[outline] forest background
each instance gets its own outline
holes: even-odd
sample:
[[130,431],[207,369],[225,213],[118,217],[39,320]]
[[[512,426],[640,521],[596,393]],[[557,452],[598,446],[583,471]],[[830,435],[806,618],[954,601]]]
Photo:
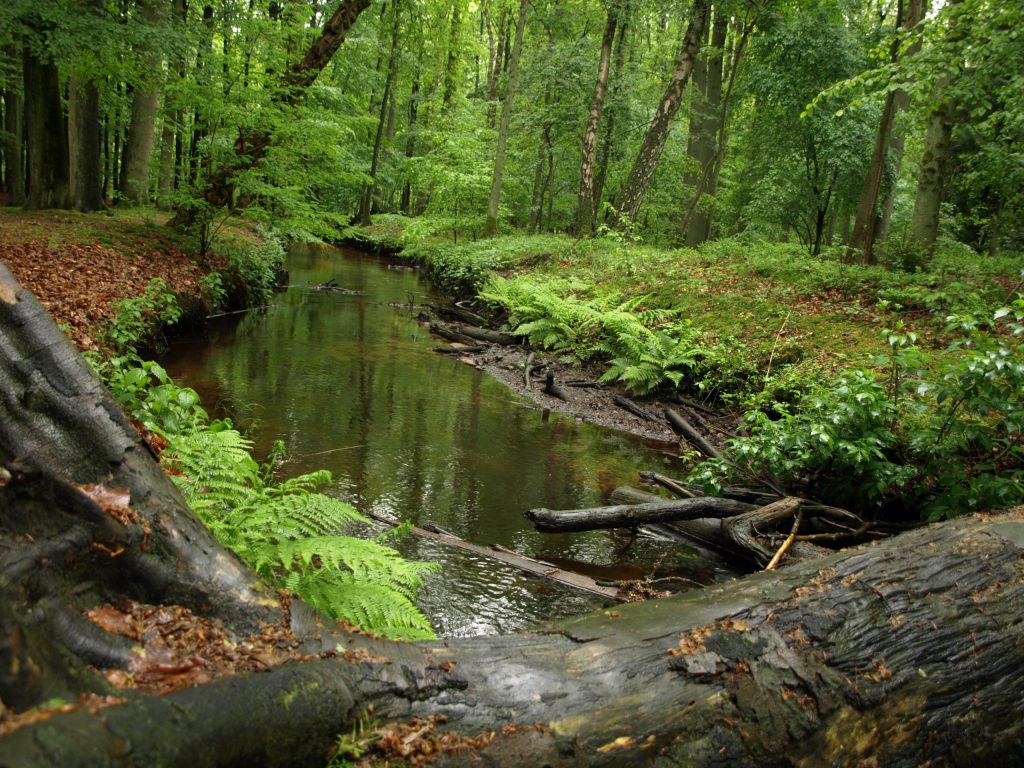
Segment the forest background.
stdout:
[[[923,0],[760,2],[512,2],[187,0],[12,0],[0,10],[4,120],[3,180],[7,203],[78,210],[156,204],[190,237],[201,262],[227,223],[238,214],[283,238],[366,238],[425,261],[444,288],[481,294],[536,346],[607,365],[609,377],[637,393],[675,389],[748,411],[754,442],[737,444],[746,471],[821,489],[834,477],[858,491],[829,499],[861,510],[895,506],[940,517],[1021,500],[1020,271],[1024,118],[1020,5],[974,0],[929,5]],[[735,462],[699,475],[710,486],[737,472]]]

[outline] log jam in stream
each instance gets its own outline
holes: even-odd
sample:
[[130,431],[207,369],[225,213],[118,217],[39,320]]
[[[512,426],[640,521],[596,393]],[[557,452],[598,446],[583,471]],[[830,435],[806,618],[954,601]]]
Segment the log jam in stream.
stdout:
[[[265,312],[216,319],[200,336],[178,339],[162,361],[178,383],[196,388],[208,408],[218,405],[254,438],[258,453],[267,454],[275,440],[285,440],[289,455],[280,472],[287,476],[326,467],[335,477],[328,491],[366,512],[441,528],[484,548],[500,547],[608,582],[645,576],[672,577],[705,584],[733,576],[733,566],[698,549],[632,536],[624,530],[552,535],[535,531],[523,513],[532,508],[562,509],[601,506],[615,487],[636,483],[638,469],[676,473],[675,459],[634,438],[553,413],[546,421],[540,408],[477,369],[434,351],[440,341],[418,317],[423,306],[444,301],[416,271],[391,270],[378,258],[343,249],[299,245],[289,253],[290,288]],[[398,544],[406,557],[441,562],[444,571],[427,585],[422,603],[440,635],[459,636],[507,632],[607,605],[608,600],[532,577],[482,556],[458,551],[434,541],[410,537]],[[315,290],[328,282],[337,290]]]

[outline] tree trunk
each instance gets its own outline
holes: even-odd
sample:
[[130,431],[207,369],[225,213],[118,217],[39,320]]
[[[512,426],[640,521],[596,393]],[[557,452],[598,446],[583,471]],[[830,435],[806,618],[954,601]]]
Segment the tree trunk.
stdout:
[[455,95],[459,61],[459,43],[461,31],[461,0],[455,0],[452,4],[447,57],[444,74],[443,112],[447,112],[451,106]]
[[[878,201],[884,180],[888,154],[892,147],[895,121],[901,106],[904,110],[909,103],[906,92],[892,89],[886,96],[872,156],[862,189],[847,257],[852,258],[855,252],[859,252],[862,264],[870,264],[874,262],[873,246],[877,236],[878,213]],[[898,62],[901,34],[904,26],[912,31],[924,17],[924,0],[909,0],[905,21],[902,0],[897,5],[896,34],[892,47],[890,58],[894,63]],[[906,55],[912,55],[915,49],[909,49]]]
[[597,77],[584,136],[583,144],[575,230],[578,237],[587,237],[593,233],[595,220],[594,175],[598,134],[608,82],[612,50],[617,24],[617,9],[613,5],[608,12],[600,53]]
[[517,86],[519,61],[524,37],[529,0],[521,0],[517,27],[509,65],[509,72],[498,134],[493,176],[484,235],[489,237],[497,234],[498,217],[507,143],[513,103]]
[[940,211],[947,167],[950,156],[952,134],[956,104],[950,99],[933,110],[929,117],[916,197],[912,215],[910,237],[912,243],[927,253],[934,249],[939,227]]
[[[103,169],[100,134],[99,92],[95,80],[84,81],[76,73],[69,78],[68,95],[68,130],[70,165],[69,170],[72,205],[78,211],[95,211],[105,208],[102,191]],[[102,13],[104,6],[102,0],[94,0],[82,10],[86,13]]]
[[620,221],[634,221],[655,174],[666,142],[670,133],[688,81],[699,53],[710,6],[710,0],[694,0],[688,26],[676,65],[661,102],[645,135],[642,144],[619,200],[617,216]]
[[[416,147],[416,135],[420,88],[420,72],[422,68],[423,50],[421,46],[418,64],[413,79],[409,105],[409,118],[406,142],[405,156],[407,160],[411,160],[415,155]],[[411,215],[411,183],[407,178],[403,186],[400,204],[400,211],[407,216]]]
[[26,45],[23,57],[24,97],[28,170],[28,187],[25,207],[30,209],[69,208],[71,203],[70,194],[70,171],[66,124],[61,105],[58,71],[55,63],[42,61]]
[[21,95],[13,89],[9,89],[4,92],[4,127],[6,134],[4,145],[5,188],[8,195],[8,205],[21,205],[25,198],[25,178],[23,162],[23,123],[24,119],[23,102]]
[[615,126],[623,84],[622,83],[625,60],[626,38],[629,25],[628,2],[623,11],[616,42],[610,95],[602,141],[597,163],[593,193],[593,207],[595,218],[595,224],[600,217],[603,194],[609,166],[612,160],[612,152],[615,145]]
[[[971,765],[1024,762],[1024,509],[967,517],[754,577],[554,623],[535,633],[402,644],[346,632],[294,600],[287,609],[202,528],[97,378],[35,300],[0,264],[0,458],[10,469],[0,484],[0,571],[4,586],[0,599],[0,695],[8,716],[62,697],[67,703],[38,718],[6,722],[0,746],[4,766],[225,765],[320,765],[342,734],[357,734],[369,759],[401,761],[428,750],[443,752],[444,764],[588,766],[653,765]],[[183,606],[219,620],[230,646],[242,652],[248,635],[273,629],[296,645],[292,654],[268,647],[259,673],[233,675],[164,695],[146,695],[138,675],[135,689],[113,689],[111,683],[140,661],[132,643],[83,618],[82,610],[128,600]],[[124,523],[71,481],[128,487],[133,515]],[[373,720],[391,731],[359,730],[371,710]],[[187,664],[172,661],[158,668],[170,676]]]
[[[729,17],[719,5],[715,10],[715,17],[710,40],[711,50],[694,75],[694,109],[691,117],[690,134],[687,151],[695,171],[684,178],[684,184],[694,188],[692,205],[688,206],[682,226],[685,245],[694,247],[706,241],[710,234],[711,216],[699,203],[704,194],[713,194],[717,185],[716,161],[718,132],[724,129],[724,117],[721,113],[724,60],[724,52],[729,26]],[[702,72],[702,81],[697,97],[697,75]]]
[[371,225],[371,213],[377,173],[392,92],[397,74],[398,62],[398,50],[401,14],[397,2],[392,4],[393,22],[387,74],[384,91],[381,101],[379,119],[374,141],[369,178],[360,204],[359,223],[365,226]]
[[[134,92],[121,170],[121,193],[131,204],[142,205],[148,203],[150,198],[150,171],[155,139],[155,128],[160,92],[159,74],[162,68],[161,56],[154,50],[146,54],[147,71],[143,82],[138,84]],[[156,0],[145,0],[140,3],[143,17],[149,25],[154,27],[162,17],[161,8],[162,4]]]

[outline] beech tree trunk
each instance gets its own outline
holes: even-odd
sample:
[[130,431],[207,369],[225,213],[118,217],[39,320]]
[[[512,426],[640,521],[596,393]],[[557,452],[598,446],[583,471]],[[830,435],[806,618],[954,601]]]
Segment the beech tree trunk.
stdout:
[[[878,203],[885,175],[888,154],[893,149],[893,134],[896,117],[900,111],[909,105],[909,99],[904,91],[892,90],[886,96],[874,147],[867,174],[864,181],[849,248],[850,252],[859,252],[861,262],[868,265],[874,262],[873,248],[878,233],[877,229],[879,221]],[[903,29],[912,30],[924,18],[924,0],[909,0],[905,17],[902,0],[899,1],[896,22],[896,37],[892,46],[891,59],[895,64],[899,59],[900,34]],[[915,51],[911,50],[906,55],[911,55]]]
[[13,89],[9,89],[4,92],[4,127],[6,134],[6,140],[4,144],[4,164],[5,172],[4,181],[10,205],[21,205],[25,198],[25,179],[23,159],[23,125],[24,117],[22,96]]
[[512,110],[518,79],[518,69],[526,23],[529,0],[521,0],[517,26],[509,66],[509,71],[497,139],[497,144],[491,189],[484,235],[490,237],[497,233],[498,218],[507,144]]
[[70,182],[72,205],[78,211],[95,211],[105,208],[102,193],[103,173],[100,134],[99,93],[95,82],[82,80],[76,74],[69,78],[68,95],[68,130],[70,165]]
[[715,171],[719,130],[723,130],[724,115],[721,115],[724,60],[724,49],[728,32],[729,17],[719,5],[715,10],[715,17],[710,40],[710,51],[694,72],[694,108],[691,115],[690,130],[687,152],[694,170],[684,177],[684,184],[694,188],[692,204],[688,206],[682,227],[685,244],[692,247],[700,244],[707,240],[710,234],[711,218],[705,207],[700,206],[700,200],[706,193],[713,194],[717,187],[717,175]]
[[65,118],[61,107],[58,71],[54,63],[41,60],[26,46],[23,57],[24,99],[27,153],[28,186],[25,207],[30,209],[69,208],[71,202],[69,153]]
[[[148,53],[146,58],[147,70],[144,81],[137,86],[133,96],[129,123],[124,148],[124,155],[121,168],[121,192],[129,202],[139,205],[147,203],[150,197],[149,183],[150,179],[150,169],[155,140],[155,128],[160,92],[159,72],[162,68],[161,57],[156,53]],[[155,26],[162,16],[160,9],[161,4],[156,0],[146,0],[140,3],[143,16],[148,23]]]
[[596,158],[597,140],[608,82],[612,50],[617,24],[617,9],[613,5],[608,12],[600,53],[597,77],[583,140],[583,144],[576,221],[576,233],[579,238],[589,236],[593,233],[596,216],[594,194],[594,169]]
[[[36,300],[0,264],[0,460],[9,469],[0,482],[0,658],[0,694],[9,715],[62,697],[68,704],[0,736],[0,762],[5,766],[103,766],[322,765],[340,733],[352,733],[369,713],[381,725],[444,716],[409,730],[409,737],[365,744],[370,756],[393,761],[426,730],[450,742],[458,736],[481,736],[476,745],[444,750],[440,764],[581,766],[939,765],[1018,764],[1024,756],[1024,509],[966,517],[770,573],[558,622],[520,635],[399,643],[347,632],[294,601],[287,607],[219,546],[194,517],[112,399]],[[128,642],[83,618],[82,610],[123,598],[184,607],[215,618],[234,639],[283,621],[300,643],[295,659],[258,673],[238,674],[160,696],[110,686],[114,671],[130,669],[137,653]],[[122,524],[75,483],[128,487],[135,519]],[[113,702],[78,696],[114,693]]]
[[940,211],[947,168],[950,155],[956,103],[951,100],[943,103],[930,114],[925,139],[925,143],[911,223],[910,239],[915,245],[925,251],[930,251],[934,248],[939,228]]
[[666,142],[673,126],[674,120],[701,47],[703,32],[709,14],[710,0],[694,0],[688,26],[676,65],[661,102],[649,127],[619,200],[618,217],[620,221],[634,221],[655,174]]
[[380,156],[384,138],[388,112],[398,68],[398,49],[401,17],[400,8],[397,3],[392,3],[393,22],[386,80],[380,107],[379,119],[374,141],[369,178],[361,200],[359,214],[359,222],[368,227],[371,223],[371,216],[374,192]]

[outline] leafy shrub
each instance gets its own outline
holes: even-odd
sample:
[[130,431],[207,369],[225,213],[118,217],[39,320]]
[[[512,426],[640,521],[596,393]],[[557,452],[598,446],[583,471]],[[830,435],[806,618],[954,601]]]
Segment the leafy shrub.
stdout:
[[217,311],[225,306],[227,297],[227,293],[224,283],[223,276],[218,272],[209,272],[201,277],[198,282],[200,287],[201,297],[206,306],[212,311]]
[[246,289],[246,303],[250,306],[260,306],[269,303],[273,295],[284,260],[284,247],[279,239],[265,233],[261,242],[236,249],[229,258],[229,267],[235,270],[240,276]]
[[112,347],[119,350],[134,351],[137,345],[143,341],[155,324],[171,325],[181,318],[181,309],[169,284],[162,278],[153,278],[142,295],[123,299],[114,304],[115,317],[102,332],[103,339]]
[[799,484],[826,501],[869,512],[885,511],[886,503],[899,496],[905,504],[934,520],[984,509],[1006,507],[1024,502],[1024,299],[995,313],[992,332],[984,333],[970,317],[952,317],[949,330],[960,334],[943,355],[934,360],[916,346],[916,337],[897,328],[883,332],[891,351],[879,361],[886,375],[864,370],[849,371],[833,386],[821,385],[791,410],[779,406],[773,415],[760,408],[746,414],[750,434],[730,441],[727,459],[704,462],[689,478],[713,490],[730,478],[773,475],[788,485]]

